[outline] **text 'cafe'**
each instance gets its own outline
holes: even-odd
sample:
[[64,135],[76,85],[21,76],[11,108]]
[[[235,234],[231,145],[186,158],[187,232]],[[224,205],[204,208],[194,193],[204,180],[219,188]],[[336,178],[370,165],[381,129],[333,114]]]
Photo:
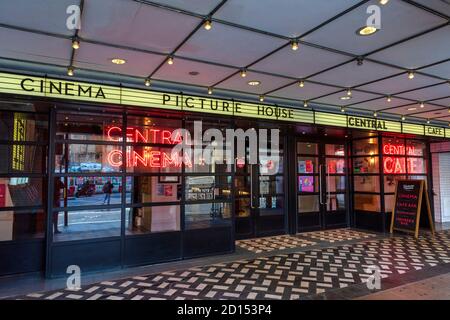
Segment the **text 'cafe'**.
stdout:
[[[63,80],[44,76],[0,73],[0,250],[0,275],[43,271],[48,277],[64,275],[68,264],[78,264],[84,272],[151,264],[234,252],[236,240],[328,229],[352,227],[383,232],[388,231],[395,199],[395,186],[399,180],[424,180],[433,211],[433,145],[445,142],[450,136],[449,128],[365,116],[229,99],[218,99],[180,93],[147,90],[125,85],[113,85]],[[200,162],[170,151],[182,139],[172,134],[177,129],[187,129],[192,135],[195,121],[201,121],[203,130],[252,129],[279,129],[279,171],[269,175],[270,161],[261,156],[255,165],[241,158],[234,161]],[[251,143],[247,142],[239,147],[248,151]],[[111,192],[105,197],[105,184]]]

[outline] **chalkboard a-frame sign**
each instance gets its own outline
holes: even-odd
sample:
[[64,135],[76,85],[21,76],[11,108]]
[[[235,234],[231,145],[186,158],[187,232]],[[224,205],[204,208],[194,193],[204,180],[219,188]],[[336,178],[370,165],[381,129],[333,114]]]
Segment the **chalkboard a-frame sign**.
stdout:
[[413,233],[416,239],[419,232],[421,213],[426,210],[430,229],[434,236],[434,224],[432,218],[430,202],[426,188],[426,182],[422,180],[399,180],[396,185],[395,200],[391,221],[390,234],[395,230],[406,232]]

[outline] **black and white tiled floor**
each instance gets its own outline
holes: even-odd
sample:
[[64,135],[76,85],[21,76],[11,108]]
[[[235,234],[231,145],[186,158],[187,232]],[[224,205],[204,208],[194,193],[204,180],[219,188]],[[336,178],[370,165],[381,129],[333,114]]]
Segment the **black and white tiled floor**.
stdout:
[[302,248],[320,243],[325,243],[329,244],[338,242],[369,239],[370,238],[378,236],[374,233],[364,232],[345,228],[343,229],[335,229],[302,233],[295,235],[286,235],[240,240],[236,241],[236,246],[243,249],[256,253],[268,252],[276,250],[280,250],[296,248]]
[[309,238],[318,241],[332,243],[345,241],[369,239],[369,238],[376,237],[376,234],[368,232],[359,231],[350,229],[332,229],[334,230],[329,230],[309,232],[299,234],[296,236],[303,238]]
[[236,246],[249,251],[256,253],[268,252],[276,250],[281,250],[299,247],[300,248],[317,244],[318,243],[306,239],[302,239],[294,236],[286,235],[282,235],[280,236],[266,237],[260,238],[241,240],[236,241]]
[[50,292],[29,294],[18,299],[106,299],[113,300],[132,299],[136,300],[147,299],[300,299],[355,285],[361,285],[369,276],[367,268],[372,265],[380,267],[382,278],[396,277],[403,274],[450,263],[450,231],[441,231],[434,238],[427,234],[420,236],[417,240],[410,236],[368,240],[350,244],[346,244],[285,254],[276,254],[272,256],[192,268],[185,270],[166,272],[98,283],[87,286],[78,291],[60,290]]

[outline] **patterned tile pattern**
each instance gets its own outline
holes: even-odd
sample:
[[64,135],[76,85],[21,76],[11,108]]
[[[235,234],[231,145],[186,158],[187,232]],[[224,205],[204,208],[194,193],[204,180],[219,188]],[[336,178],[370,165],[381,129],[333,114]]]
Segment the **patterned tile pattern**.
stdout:
[[316,243],[305,239],[301,239],[293,236],[285,235],[280,236],[276,236],[251,239],[241,240],[236,241],[236,246],[247,250],[256,253],[267,252],[275,250],[281,250],[290,248],[303,247],[317,244]]
[[336,229],[332,230],[328,230],[309,232],[297,234],[297,237],[302,238],[308,238],[313,239],[317,241],[332,243],[344,241],[368,239],[372,237],[376,237],[376,234],[348,229]]
[[420,236],[417,240],[412,237],[403,237],[368,240],[354,244],[343,245],[288,254],[279,254],[273,256],[193,268],[185,270],[167,272],[112,281],[103,282],[87,286],[77,291],[62,290],[43,293],[35,293],[19,298],[26,299],[107,299],[111,300],[130,299],[138,300],[143,299],[298,299],[332,290],[362,283],[370,276],[366,271],[371,264],[380,267],[382,278],[391,277],[401,274],[450,262],[450,232],[439,232],[433,239],[430,235]]

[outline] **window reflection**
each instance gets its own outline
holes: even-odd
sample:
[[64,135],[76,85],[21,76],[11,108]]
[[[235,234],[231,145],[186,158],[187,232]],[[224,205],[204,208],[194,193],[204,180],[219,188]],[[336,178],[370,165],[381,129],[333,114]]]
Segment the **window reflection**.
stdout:
[[43,193],[45,180],[42,178],[18,177],[9,177],[7,178],[0,178],[0,207],[8,207],[31,206],[41,206],[43,203]]
[[[53,230],[54,233],[53,238],[56,242],[88,239],[95,238],[111,237],[120,236],[121,212],[121,208],[107,209],[102,209],[83,210],[78,211],[56,212],[53,215],[53,221],[54,225]],[[66,217],[68,222],[65,226]]]
[[133,186],[129,188],[133,194],[133,203],[165,202],[173,202],[181,200],[181,176],[140,176],[138,177],[130,177],[130,182]]
[[207,228],[217,226],[227,226],[231,225],[231,203],[200,203],[198,204],[193,204],[185,205],[185,217],[186,229],[194,229]]
[[32,209],[28,210],[12,209],[7,211],[0,211],[0,241],[22,240],[27,239],[43,238],[45,234],[46,215],[43,209]]
[[126,208],[126,234],[141,234],[157,232],[180,231],[180,205],[169,205],[167,206],[156,206],[133,208]]
[[186,178],[186,201],[207,200],[224,199],[228,199],[231,195],[231,176],[191,176]]
[[121,204],[122,180],[120,177],[94,177],[63,177],[55,179],[54,192],[54,207],[61,207],[86,206],[99,205],[108,205]]

